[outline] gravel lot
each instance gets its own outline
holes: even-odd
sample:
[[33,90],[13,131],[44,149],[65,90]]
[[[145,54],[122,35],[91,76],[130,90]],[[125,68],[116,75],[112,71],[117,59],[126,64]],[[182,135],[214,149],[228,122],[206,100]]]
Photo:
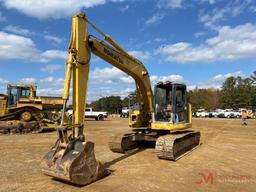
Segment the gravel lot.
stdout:
[[49,191],[53,192],[84,191],[88,192],[95,191],[113,192],[147,191],[239,191],[255,191],[256,185],[256,120],[248,120],[248,127],[241,126],[241,120],[233,119],[193,119],[193,129],[201,131],[201,139],[202,145],[191,153],[185,156],[176,162],[160,160],[155,156],[153,148],[142,149],[126,155],[113,153],[109,150],[107,145],[109,136],[114,133],[129,130],[128,126],[128,120],[121,118],[110,118],[104,121],[98,121],[90,120],[86,121],[86,126],[85,130],[87,138],[95,143],[96,157],[102,162],[112,171],[111,175],[90,185],[82,187],[75,186],[56,180],[44,175],[40,171],[40,160],[44,154],[48,151],[56,139],[56,133],[54,132],[39,134],[17,135],[0,135],[0,191]]

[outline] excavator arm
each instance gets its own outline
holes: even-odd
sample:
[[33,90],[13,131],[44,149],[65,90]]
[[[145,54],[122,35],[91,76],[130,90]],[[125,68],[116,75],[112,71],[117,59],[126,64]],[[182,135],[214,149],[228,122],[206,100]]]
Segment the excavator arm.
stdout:
[[151,87],[150,79],[147,70],[141,62],[124,52],[121,52],[117,49],[112,48],[103,42],[98,40],[94,37],[89,38],[89,44],[91,48],[92,53],[93,53],[107,62],[129,75],[134,79],[141,97],[140,97],[142,105],[140,108],[140,117],[138,118],[137,127],[145,127],[150,126],[150,122],[152,118],[151,116],[153,111],[153,95]]
[[[87,19],[83,13],[73,17],[72,31],[69,49],[69,58],[67,64],[66,76],[64,86],[64,91],[63,98],[66,102],[69,98],[71,78],[73,75],[73,114],[74,124],[83,124],[84,118],[85,103],[86,99],[88,85],[90,58],[92,53],[121,70],[132,77],[135,81],[140,91],[143,105],[140,110],[139,125],[136,126],[149,126],[153,109],[153,95],[150,80],[147,69],[144,66],[140,61],[130,55],[107,35],[102,32]],[[104,40],[99,40],[93,36],[89,35],[86,23],[90,25],[103,36]]]
[[[42,169],[45,174],[75,183],[83,185],[88,184],[102,177],[107,174],[107,172],[96,159],[94,153],[94,147],[93,143],[86,141],[83,133],[84,125],[84,114],[88,89],[89,69],[91,53],[92,53],[131,76],[135,80],[140,92],[143,105],[141,105],[137,126],[150,126],[152,111],[153,113],[153,95],[149,76],[148,72],[142,63],[130,55],[108,36],[102,32],[97,28],[86,18],[84,13],[81,13],[72,17],[72,29],[69,48],[68,51],[68,59],[66,65],[66,71],[63,96],[64,103],[63,108],[61,125],[57,129],[59,137],[56,143],[44,157],[42,161]],[[65,124],[64,119],[64,115],[70,95],[71,81],[72,83],[72,96],[73,116],[71,124]],[[99,40],[89,34],[86,23],[88,24],[103,36],[104,40]],[[72,128],[72,133],[68,134],[67,128]]]

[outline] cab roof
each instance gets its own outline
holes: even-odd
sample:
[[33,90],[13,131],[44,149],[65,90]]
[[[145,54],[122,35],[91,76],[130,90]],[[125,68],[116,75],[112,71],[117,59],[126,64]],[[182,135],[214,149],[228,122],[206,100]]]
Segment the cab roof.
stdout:
[[155,85],[158,87],[172,87],[173,85],[177,87],[181,87],[186,88],[186,85],[182,83],[177,83],[169,81],[161,82],[163,81],[159,82]]
[[13,87],[26,88],[34,88],[37,86],[33,84],[8,84],[7,87]]

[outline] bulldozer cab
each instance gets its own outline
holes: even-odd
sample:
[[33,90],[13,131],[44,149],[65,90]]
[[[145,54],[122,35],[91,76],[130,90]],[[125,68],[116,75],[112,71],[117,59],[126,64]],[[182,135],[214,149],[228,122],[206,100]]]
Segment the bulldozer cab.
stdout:
[[156,122],[166,122],[176,124],[181,123],[185,123],[187,119],[187,110],[186,105],[187,107],[186,90],[186,85],[182,84],[167,82],[160,82],[155,86],[154,95],[155,95],[154,100],[155,117],[154,118]]
[[8,108],[14,106],[16,106],[17,103],[20,98],[32,98],[36,96],[36,86],[32,85],[24,85],[8,84],[7,87],[7,91],[8,99],[7,106]]

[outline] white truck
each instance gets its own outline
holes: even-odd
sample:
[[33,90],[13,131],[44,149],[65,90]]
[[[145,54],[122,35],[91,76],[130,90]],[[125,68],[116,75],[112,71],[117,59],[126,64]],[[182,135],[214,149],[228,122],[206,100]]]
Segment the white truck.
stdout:
[[127,118],[129,117],[129,113],[130,109],[128,107],[124,107],[124,109],[123,107],[121,112],[120,117]]
[[237,111],[235,111],[232,109],[225,109],[224,116],[226,118],[240,118],[241,117],[241,113]]
[[199,118],[204,117],[209,117],[209,112],[208,112],[204,109],[198,109],[198,111],[196,113],[196,117],[201,117]]
[[218,112],[216,111],[210,111],[209,114],[210,119],[211,118],[215,118],[218,117]]
[[[85,118],[95,118],[95,120],[105,120],[103,119],[107,117],[107,112],[97,112],[92,110],[92,108],[86,108],[85,113]],[[70,119],[72,119],[72,115],[73,113],[72,109],[71,109],[67,111]]]
[[218,118],[216,117],[220,118],[224,118],[225,117],[224,114],[225,110],[221,109],[217,109],[214,111],[210,112],[209,117],[213,117]]

